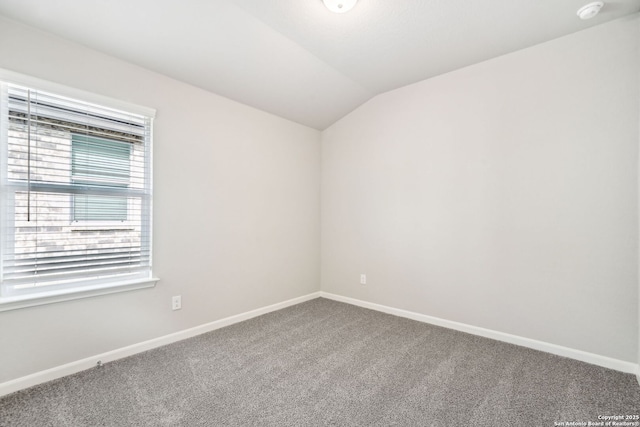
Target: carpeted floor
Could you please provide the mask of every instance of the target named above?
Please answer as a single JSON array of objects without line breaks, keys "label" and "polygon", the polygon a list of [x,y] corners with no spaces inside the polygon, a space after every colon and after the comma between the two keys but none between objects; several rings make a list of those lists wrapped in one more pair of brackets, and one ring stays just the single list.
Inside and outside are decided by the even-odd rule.
[{"label": "carpeted floor", "polygon": [[324,299],[317,299],[244,322],[9,395],[0,399],[0,426],[324,426],[557,426],[569,422],[597,422],[599,416],[640,414],[640,389],[634,376],[528,349],[376,312]]}]

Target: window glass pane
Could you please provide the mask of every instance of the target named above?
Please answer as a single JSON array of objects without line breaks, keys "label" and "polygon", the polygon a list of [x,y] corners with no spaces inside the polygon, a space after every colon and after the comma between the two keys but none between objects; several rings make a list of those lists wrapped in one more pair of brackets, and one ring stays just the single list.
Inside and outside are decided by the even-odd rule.
[{"label": "window glass pane", "polygon": [[[76,134],[72,134],[72,178],[74,183],[118,187],[129,187],[130,171],[131,143],[121,141]],[[127,221],[127,199],[123,197],[116,197],[93,195],[75,195],[73,202],[73,221]]]},{"label": "window glass pane", "polygon": [[131,143],[76,134],[72,134],[72,173],[73,181],[88,184],[116,186],[129,186],[130,166]]},{"label": "window glass pane", "polygon": [[127,197],[116,197],[92,195],[74,195],[74,207],[73,211],[74,217],[74,221],[127,221]]}]

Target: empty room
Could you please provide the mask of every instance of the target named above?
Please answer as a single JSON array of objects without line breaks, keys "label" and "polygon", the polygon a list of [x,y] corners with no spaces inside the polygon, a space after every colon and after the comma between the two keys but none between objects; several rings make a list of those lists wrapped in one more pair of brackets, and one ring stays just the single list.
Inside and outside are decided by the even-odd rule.
[{"label": "empty room", "polygon": [[492,1],[381,0],[0,0],[0,426],[640,426],[640,196],[640,0]]}]

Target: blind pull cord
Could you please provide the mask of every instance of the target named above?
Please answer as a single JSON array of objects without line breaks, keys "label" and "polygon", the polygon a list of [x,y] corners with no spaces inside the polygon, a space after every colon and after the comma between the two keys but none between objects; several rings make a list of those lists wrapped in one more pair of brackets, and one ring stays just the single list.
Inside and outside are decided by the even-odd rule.
[{"label": "blind pull cord", "polygon": [[27,90],[27,140],[28,144],[27,149],[27,221],[30,222],[31,198],[31,90]]}]

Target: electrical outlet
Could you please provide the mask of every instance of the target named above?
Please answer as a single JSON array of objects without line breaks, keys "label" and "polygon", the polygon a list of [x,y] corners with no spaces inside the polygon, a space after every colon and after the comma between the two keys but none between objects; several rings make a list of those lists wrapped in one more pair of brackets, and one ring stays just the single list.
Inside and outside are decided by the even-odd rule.
[{"label": "electrical outlet", "polygon": [[179,296],[173,296],[172,299],[172,310],[177,310],[181,309],[181,295],[177,295]]},{"label": "electrical outlet", "polygon": [[365,285],[366,283],[366,276],[365,274],[361,274],[360,277],[360,284]]}]

